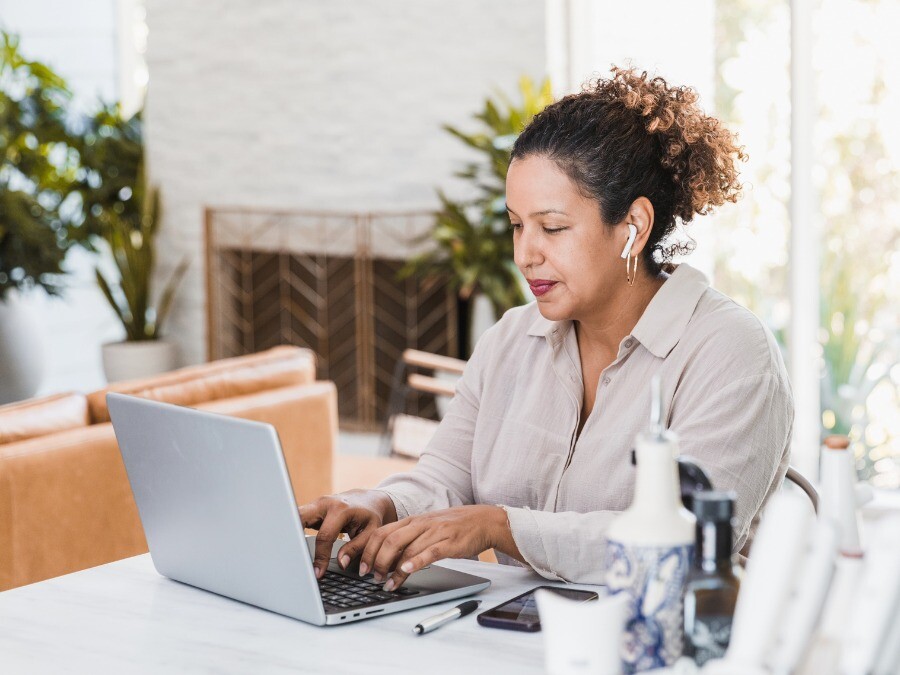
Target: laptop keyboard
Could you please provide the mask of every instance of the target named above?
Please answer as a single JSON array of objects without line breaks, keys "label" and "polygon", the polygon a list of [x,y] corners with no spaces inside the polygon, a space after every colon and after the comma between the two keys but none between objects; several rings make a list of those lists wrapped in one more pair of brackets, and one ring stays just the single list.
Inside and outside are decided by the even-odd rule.
[{"label": "laptop keyboard", "polygon": [[392,592],[383,592],[383,584],[378,584],[370,580],[372,575],[360,578],[349,577],[327,570],[325,574],[318,582],[320,592],[326,611],[338,611],[364,607],[407,598],[420,593],[418,591],[404,587]]}]

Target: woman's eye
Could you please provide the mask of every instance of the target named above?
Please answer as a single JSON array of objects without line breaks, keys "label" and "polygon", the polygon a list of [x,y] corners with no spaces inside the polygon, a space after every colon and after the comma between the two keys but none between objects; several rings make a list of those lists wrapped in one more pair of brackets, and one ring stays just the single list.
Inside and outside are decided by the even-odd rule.
[{"label": "woman's eye", "polygon": [[[543,231],[547,234],[553,235],[568,229],[567,227],[560,227],[556,228],[548,227],[542,227]],[[510,222],[510,230],[515,231],[521,230],[523,226],[521,223]]]}]

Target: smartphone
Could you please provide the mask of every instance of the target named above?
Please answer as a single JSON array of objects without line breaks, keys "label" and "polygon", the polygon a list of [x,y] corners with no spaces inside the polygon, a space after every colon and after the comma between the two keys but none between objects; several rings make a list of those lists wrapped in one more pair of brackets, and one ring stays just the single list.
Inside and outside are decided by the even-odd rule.
[{"label": "smartphone", "polygon": [[592,591],[572,589],[550,586],[542,586],[530,590],[500,605],[481,613],[477,617],[477,622],[483,626],[530,632],[540,631],[540,622],[534,594],[536,590],[547,590],[558,594],[569,599],[584,602],[598,599],[598,594]]}]

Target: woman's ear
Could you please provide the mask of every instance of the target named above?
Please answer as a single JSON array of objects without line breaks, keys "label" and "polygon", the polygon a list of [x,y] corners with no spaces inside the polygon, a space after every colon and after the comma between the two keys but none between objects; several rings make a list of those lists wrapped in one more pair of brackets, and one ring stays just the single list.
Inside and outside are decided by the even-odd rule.
[{"label": "woman's ear", "polygon": [[648,240],[653,227],[654,217],[654,211],[653,206],[649,199],[643,196],[637,198],[632,204],[630,208],[626,219],[626,223],[631,223],[636,227],[637,233],[633,244],[631,248],[631,255],[636,256],[642,251]]}]

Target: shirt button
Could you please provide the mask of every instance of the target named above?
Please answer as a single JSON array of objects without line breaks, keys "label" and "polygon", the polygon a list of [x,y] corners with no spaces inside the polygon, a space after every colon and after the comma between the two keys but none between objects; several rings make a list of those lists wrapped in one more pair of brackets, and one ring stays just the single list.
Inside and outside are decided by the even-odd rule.
[{"label": "shirt button", "polygon": [[633,344],[633,340],[629,339],[625,341],[623,346],[626,348],[630,348]]},{"label": "shirt button", "polygon": [[610,378],[608,377],[604,377],[603,379],[603,383],[604,385],[608,385],[610,382]]}]

